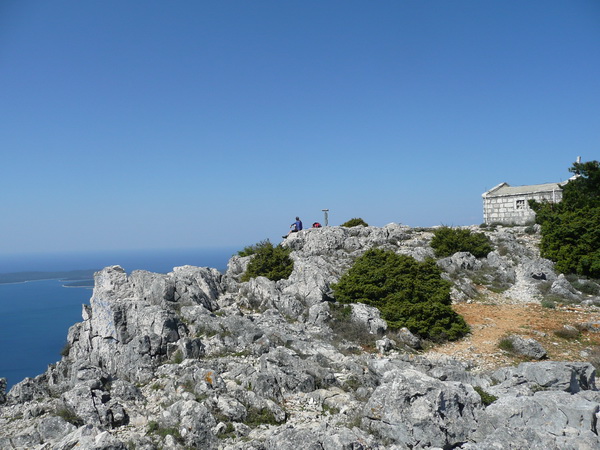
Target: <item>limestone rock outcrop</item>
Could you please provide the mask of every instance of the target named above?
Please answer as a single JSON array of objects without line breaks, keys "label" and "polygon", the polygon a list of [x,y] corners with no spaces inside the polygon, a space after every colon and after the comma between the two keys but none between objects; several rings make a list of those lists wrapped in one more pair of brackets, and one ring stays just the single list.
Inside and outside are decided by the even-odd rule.
[{"label": "limestone rock outcrop", "polygon": [[[262,277],[241,283],[241,277],[251,257],[232,257],[224,275],[214,269],[183,266],[163,275],[138,270],[128,275],[120,266],[108,267],[96,274],[92,298],[82,311],[82,321],[69,329],[64,357],[39,376],[18,382],[5,396],[0,378],[0,448],[83,449],[280,449],[299,448],[344,449],[455,448],[599,448],[600,393],[595,386],[595,370],[591,364],[553,361],[531,362],[489,373],[473,373],[465,362],[417,351],[422,342],[407,329],[391,335],[377,309],[354,303],[341,328],[331,287],[362,253],[375,246],[422,259],[435,256],[429,244],[433,232],[390,223],[387,227],[329,227],[296,232],[282,243],[291,250],[295,268],[288,279],[275,282]],[[539,301],[546,292],[584,300],[583,295],[555,273],[551,262],[539,259],[531,237],[511,228],[497,232],[486,231],[497,248],[485,258],[477,259],[469,254],[457,254],[437,262],[454,285],[454,301],[468,301],[492,289],[515,301]],[[497,399],[491,403],[483,398],[487,394]]]}]

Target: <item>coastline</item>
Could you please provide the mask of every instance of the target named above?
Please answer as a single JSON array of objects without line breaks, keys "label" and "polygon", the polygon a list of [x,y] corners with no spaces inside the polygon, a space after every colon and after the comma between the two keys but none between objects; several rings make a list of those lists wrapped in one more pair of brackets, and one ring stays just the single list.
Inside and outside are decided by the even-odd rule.
[{"label": "coastline", "polygon": [[[219,249],[200,249],[161,251],[129,251],[68,254],[9,256],[0,257],[0,342],[4,343],[0,365],[0,377],[6,377],[8,382],[7,390],[27,377],[34,377],[43,372],[49,364],[55,363],[62,358],[60,354],[70,327],[81,320],[81,305],[89,303],[94,286],[93,276],[99,269],[76,270],[82,267],[103,267],[119,265],[129,273],[135,270],[144,270],[157,273],[168,273],[175,267],[186,265],[215,268],[223,274],[227,268],[227,263],[235,251],[232,247]],[[85,285],[71,285],[78,282]]]}]

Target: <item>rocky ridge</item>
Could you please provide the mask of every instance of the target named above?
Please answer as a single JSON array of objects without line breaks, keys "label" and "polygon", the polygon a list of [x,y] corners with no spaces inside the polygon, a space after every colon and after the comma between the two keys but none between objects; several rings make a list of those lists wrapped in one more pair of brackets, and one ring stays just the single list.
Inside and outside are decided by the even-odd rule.
[{"label": "rocky ridge", "polygon": [[[295,270],[288,279],[274,282],[262,277],[241,283],[240,278],[251,257],[232,257],[225,275],[214,269],[183,266],[163,275],[138,270],[128,275],[117,265],[97,272],[91,303],[83,306],[83,321],[71,326],[63,358],[38,377],[21,381],[6,394],[0,382],[0,448],[71,449],[182,449],[186,448],[259,449],[350,449],[453,448],[476,449],[543,448],[582,449],[599,447],[600,392],[595,387],[595,368],[588,362],[533,361],[489,372],[472,370],[473,363],[419,350],[420,340],[406,331],[390,334],[377,310],[357,303],[340,331],[338,313],[330,288],[361,254],[375,246],[422,259],[435,256],[429,244],[432,231],[391,224],[385,227],[331,227],[299,231],[281,244],[290,248]],[[555,274],[552,262],[539,258],[536,235],[517,227],[486,231],[496,249],[482,260],[464,252],[437,261],[453,284],[454,302],[472,302],[491,292],[508,303],[539,302],[550,297],[591,305],[600,303],[597,297],[580,292],[564,276]],[[372,337],[373,345],[366,345],[361,332]]]}]

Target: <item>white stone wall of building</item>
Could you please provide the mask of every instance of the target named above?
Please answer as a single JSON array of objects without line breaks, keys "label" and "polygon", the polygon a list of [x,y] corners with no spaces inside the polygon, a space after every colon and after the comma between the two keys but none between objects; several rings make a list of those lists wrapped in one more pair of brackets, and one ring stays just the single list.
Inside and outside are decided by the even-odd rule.
[{"label": "white stone wall of building", "polygon": [[559,202],[562,198],[562,190],[550,191],[514,195],[494,196],[488,196],[484,198],[484,223],[489,224],[497,223],[502,224],[525,225],[534,223],[535,219],[535,213],[529,206],[528,201],[530,200],[553,202]]}]

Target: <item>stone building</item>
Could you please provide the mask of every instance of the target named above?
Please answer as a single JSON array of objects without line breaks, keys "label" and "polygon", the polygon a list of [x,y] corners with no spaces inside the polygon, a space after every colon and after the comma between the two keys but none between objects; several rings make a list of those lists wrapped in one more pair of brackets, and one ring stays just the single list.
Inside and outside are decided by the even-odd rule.
[{"label": "stone building", "polygon": [[484,223],[489,224],[497,223],[501,224],[520,225],[530,224],[534,222],[535,218],[535,212],[529,207],[528,200],[544,201],[551,202],[558,202],[562,200],[562,188],[568,181],[557,183],[550,183],[534,185],[518,186],[511,186],[504,182],[482,194],[483,200],[483,209]]}]

